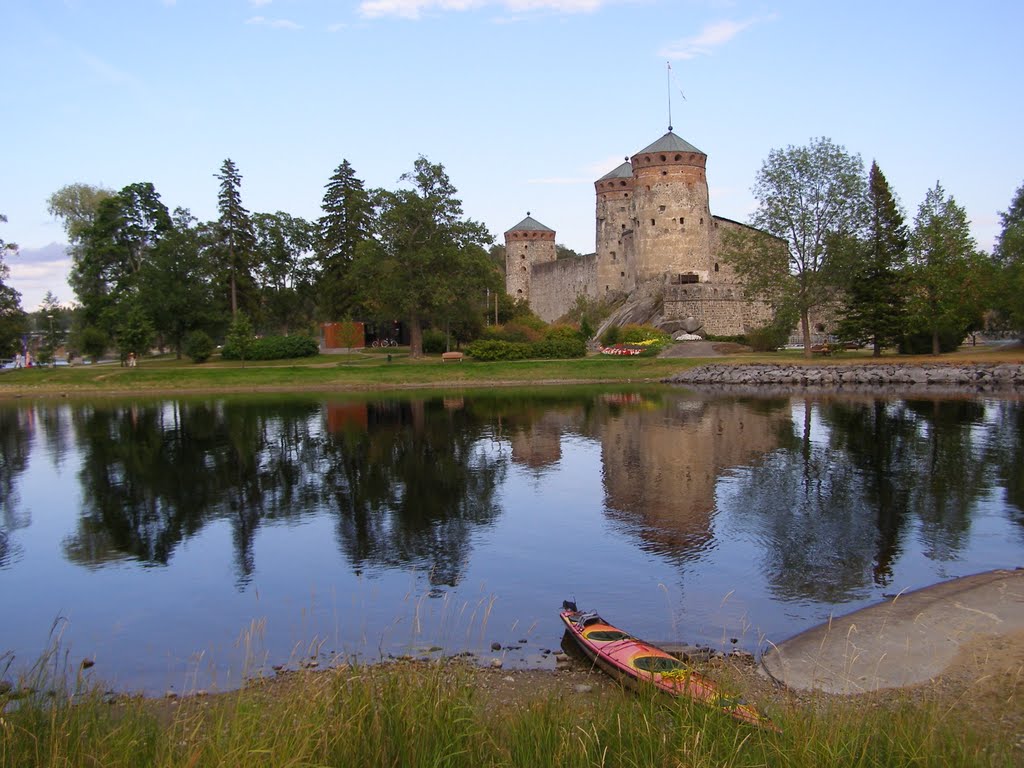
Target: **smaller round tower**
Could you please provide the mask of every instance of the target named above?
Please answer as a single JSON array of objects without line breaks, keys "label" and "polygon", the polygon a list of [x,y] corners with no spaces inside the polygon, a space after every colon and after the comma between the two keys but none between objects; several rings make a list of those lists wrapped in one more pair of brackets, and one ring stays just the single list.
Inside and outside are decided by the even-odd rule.
[{"label": "smaller round tower", "polygon": [[602,296],[616,292],[629,292],[635,288],[635,267],[632,250],[634,177],[632,166],[627,157],[625,162],[595,182],[596,200],[596,227],[597,295]]},{"label": "smaller round tower", "polygon": [[504,233],[506,250],[506,291],[513,299],[529,301],[532,265],[556,260],[555,236],[556,232],[532,218],[528,211],[526,218]]}]

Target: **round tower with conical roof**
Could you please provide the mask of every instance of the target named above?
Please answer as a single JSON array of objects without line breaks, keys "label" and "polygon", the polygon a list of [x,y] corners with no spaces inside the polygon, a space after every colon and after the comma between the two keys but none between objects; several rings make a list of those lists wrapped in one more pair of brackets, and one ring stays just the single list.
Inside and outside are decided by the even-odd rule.
[{"label": "round tower with conical roof", "polygon": [[632,247],[634,181],[632,167],[627,157],[625,162],[595,182],[596,200],[596,223],[597,295],[602,296],[617,292],[629,292],[633,290],[636,278]]},{"label": "round tower with conical roof", "polygon": [[668,276],[671,282],[706,282],[711,274],[712,264],[710,231],[713,227],[706,177],[707,155],[672,132],[670,125],[668,133],[630,158],[634,186],[633,199],[633,235],[637,280]]},{"label": "round tower with conical roof", "polygon": [[556,232],[537,221],[528,212],[526,218],[504,233],[506,250],[506,292],[516,300],[529,301],[531,272],[533,265],[556,260],[555,236]]}]

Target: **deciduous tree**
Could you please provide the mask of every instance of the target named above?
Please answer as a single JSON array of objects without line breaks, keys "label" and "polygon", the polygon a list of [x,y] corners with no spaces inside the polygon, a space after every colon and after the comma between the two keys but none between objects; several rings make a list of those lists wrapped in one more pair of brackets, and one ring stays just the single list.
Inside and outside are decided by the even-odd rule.
[{"label": "deciduous tree", "polygon": [[377,226],[375,234],[359,246],[353,269],[365,303],[379,318],[404,318],[408,324],[411,357],[422,357],[422,331],[425,321],[450,319],[454,307],[463,296],[483,295],[487,286],[497,287],[496,274],[483,248],[493,240],[482,224],[465,218],[456,191],[442,165],[431,163],[422,156],[415,162],[413,171],[402,176],[402,180],[412,183],[412,188],[392,192],[380,191],[376,194]]},{"label": "deciduous tree", "polygon": [[273,214],[260,213],[253,215],[255,267],[254,274],[260,294],[263,325],[288,333],[290,329],[312,318],[313,308],[313,274],[311,253],[316,242],[316,226],[305,220],[280,211]]},{"label": "deciduous tree", "polygon": [[48,198],[48,209],[51,215],[62,220],[72,249],[78,245],[83,235],[93,224],[101,202],[115,194],[113,190],[99,186],[82,183],[73,183],[60,188]]},{"label": "deciduous tree", "polygon": [[783,240],[788,248],[781,252],[777,240],[757,236],[753,233],[737,233],[725,256],[734,266],[738,275],[762,297],[781,311],[792,309],[799,315],[805,355],[810,356],[810,315],[813,310],[830,302],[835,295],[837,279],[830,269],[828,244],[831,238],[848,235],[859,230],[865,218],[865,182],[861,159],[826,138],[818,138],[803,147],[790,146],[783,150],[772,150],[757,175],[753,192],[758,201],[758,208],[751,220],[752,226]]},{"label": "deciduous tree", "polygon": [[171,216],[151,183],[137,183],[126,187],[116,194],[101,200],[91,223],[76,232],[77,244],[72,253],[72,267],[69,280],[81,304],[86,325],[97,325],[113,336],[120,321],[118,308],[121,303],[138,298],[142,273],[152,259],[157,248],[173,227]]},{"label": "deciduous tree", "polygon": [[[4,257],[8,254],[17,252],[16,244],[6,242],[0,237],[0,357],[9,357],[20,351],[20,338],[26,329],[26,315],[21,306],[21,296],[19,292],[9,286],[5,282],[9,275],[9,269],[5,262]],[[0,223],[6,223],[8,218],[0,213]]]}]

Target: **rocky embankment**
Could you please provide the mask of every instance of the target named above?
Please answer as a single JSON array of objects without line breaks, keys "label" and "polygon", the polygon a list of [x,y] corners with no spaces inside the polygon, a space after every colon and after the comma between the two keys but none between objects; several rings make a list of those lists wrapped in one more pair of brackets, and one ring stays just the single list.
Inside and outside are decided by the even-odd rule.
[{"label": "rocky embankment", "polygon": [[800,364],[719,364],[700,366],[677,373],[663,382],[668,383],[702,386],[726,385],[747,388],[799,387],[832,391],[889,390],[924,390],[938,394],[943,391],[971,392],[1010,391],[1024,392],[1024,364],[926,364],[920,365],[879,363],[858,365]]}]

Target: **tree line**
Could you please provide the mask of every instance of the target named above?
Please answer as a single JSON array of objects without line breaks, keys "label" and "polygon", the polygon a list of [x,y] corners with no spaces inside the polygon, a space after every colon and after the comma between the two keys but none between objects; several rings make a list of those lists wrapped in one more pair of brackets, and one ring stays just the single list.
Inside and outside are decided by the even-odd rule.
[{"label": "tree line", "polygon": [[898,346],[902,351],[939,353],[956,347],[971,330],[1024,332],[1024,185],[1017,190],[1007,212],[1000,213],[1002,228],[992,255],[982,252],[971,234],[966,212],[938,181],[926,194],[911,224],[876,161],[865,174],[862,159],[824,137],[803,146],[772,151],[759,170],[753,191],[759,205],[750,223],[757,229],[728,234],[725,239],[726,257],[744,282],[749,297],[766,301],[776,310],[776,327],[785,333],[798,326],[808,355],[815,318],[829,318],[830,330],[838,339],[871,345],[876,356],[887,347]]},{"label": "tree line", "polygon": [[[261,334],[314,333],[315,322],[354,319],[406,323],[412,356],[422,355],[423,328],[434,326],[470,341],[493,311],[502,321],[525,311],[504,293],[502,250],[482,224],[467,218],[444,167],[420,156],[395,190],[369,189],[344,159],[325,184],[321,218],[311,221],[284,212],[250,213],[242,203],[242,174],[230,158],[215,172],[219,218],[201,223],[185,208],[168,209],[151,182],[133,183],[118,191],[81,183],[65,186],[49,197],[49,211],[65,225],[72,262],[70,281],[78,303],[72,314],[49,292],[36,319],[44,358],[67,329],[73,349],[89,357],[111,349],[140,355],[155,345],[182,354],[189,339],[239,339],[254,330]],[[871,346],[876,354],[896,344],[906,351],[939,353],[958,344],[971,330],[1024,331],[1024,184],[1013,197],[992,255],[982,252],[971,235],[965,210],[938,183],[928,191],[911,223],[877,162],[866,173],[861,158],[823,137],[803,146],[772,150],[757,174],[753,192],[759,204],[748,229],[724,235],[725,256],[744,283],[749,297],[768,302],[776,312],[770,331],[782,339],[798,326],[809,355],[813,328],[825,317],[830,335]],[[3,257],[17,248],[0,240],[0,357],[12,356],[29,324],[17,293],[3,282],[8,275]],[[560,246],[560,256],[575,255]]]},{"label": "tree line", "polygon": [[[96,356],[113,347],[123,355],[146,353],[154,344],[182,354],[190,337],[231,338],[233,325],[266,334],[310,333],[317,322],[352,319],[406,322],[413,356],[421,355],[423,326],[447,324],[469,316],[482,325],[486,293],[504,286],[485,248],[493,240],[483,225],[467,218],[443,167],[420,156],[397,190],[368,189],[345,159],[326,183],[321,217],[313,222],[284,212],[250,213],[242,203],[242,174],[230,158],[216,172],[219,219],[201,223],[185,207],[170,211],[151,182],[133,183],[118,191],[81,183],[65,186],[49,197],[49,211],[65,225],[72,265],[69,281],[78,303],[71,324],[71,344],[85,356]],[[62,311],[56,297],[49,293],[43,310],[49,318]],[[5,334],[8,347],[15,345],[25,317]],[[44,336],[58,333],[42,326]]]}]

